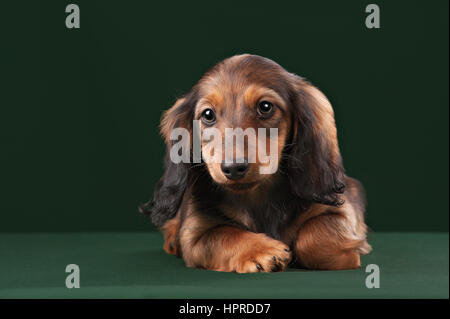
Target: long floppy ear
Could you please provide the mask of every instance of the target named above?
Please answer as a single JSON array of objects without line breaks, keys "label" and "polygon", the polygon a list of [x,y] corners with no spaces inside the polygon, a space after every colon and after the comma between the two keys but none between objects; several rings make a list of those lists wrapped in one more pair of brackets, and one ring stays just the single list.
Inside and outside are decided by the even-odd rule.
[{"label": "long floppy ear", "polygon": [[179,208],[188,183],[188,176],[190,164],[181,162],[177,164],[172,161],[170,157],[170,151],[173,144],[177,142],[170,139],[170,135],[173,129],[182,127],[188,129],[192,133],[192,119],[196,102],[196,95],[194,91],[190,91],[192,92],[180,99],[168,110],[163,115],[161,123],[161,132],[166,144],[165,167],[165,172],[155,186],[153,199],[138,208],[142,214],[150,216],[152,223],[159,228],[168,220],[174,218]]},{"label": "long floppy ear", "polygon": [[287,150],[289,154],[287,164],[291,186],[294,194],[304,199],[328,205],[339,206],[343,204],[342,194],[345,189],[343,164],[339,149],[333,109],[330,103],[323,93],[314,86],[293,74],[294,80],[294,93],[291,95],[294,115],[292,141],[291,147]]}]

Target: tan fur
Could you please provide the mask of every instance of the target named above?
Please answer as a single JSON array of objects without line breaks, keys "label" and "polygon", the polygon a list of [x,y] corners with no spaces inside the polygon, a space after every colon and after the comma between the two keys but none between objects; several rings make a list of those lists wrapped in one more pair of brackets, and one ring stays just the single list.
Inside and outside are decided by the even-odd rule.
[{"label": "tan fur", "polygon": [[298,239],[295,246],[295,253],[301,265],[307,268],[314,269],[325,269],[334,270],[358,268],[360,264],[358,249],[366,240],[359,238],[352,233],[347,224],[347,220],[344,216],[337,214],[324,214],[306,221],[300,228],[298,234]]},{"label": "tan fur", "polygon": [[[172,130],[176,127],[187,127],[187,123],[183,123],[183,119],[181,118],[177,118],[174,114],[176,109],[183,103],[185,99],[183,98],[179,98],[171,108],[164,112],[162,118],[160,126],[160,131],[162,136],[164,137],[166,144],[170,144],[170,134]],[[178,124],[177,126],[177,122],[181,122]]]},{"label": "tan fur", "polygon": [[178,255],[179,255],[179,252],[177,238],[177,234],[179,230],[179,213],[175,218],[170,220],[165,223],[161,229],[163,233],[164,237],[164,243],[163,248],[166,252],[167,254]]},{"label": "tan fur", "polygon": [[[286,103],[275,91],[252,83],[237,82],[233,88],[227,85],[221,86],[218,84],[218,80],[212,81],[216,85],[206,84],[205,80],[200,82],[211,91],[203,98],[199,101],[195,113],[198,120],[203,110],[207,108],[213,108],[222,121],[215,126],[220,130],[222,137],[225,137],[225,128],[230,128],[241,127],[244,131],[248,128],[253,128],[256,133],[258,133],[257,127],[261,126],[253,116],[248,119],[248,113],[253,114],[255,111],[255,106],[259,102],[265,100],[269,101],[278,106],[275,113],[271,119],[272,127],[278,127],[278,149],[277,154],[280,159],[291,124],[291,120],[287,115]],[[261,182],[264,178],[270,178],[270,175],[259,174],[259,166],[268,164],[262,164],[260,160],[257,156],[256,163],[250,165],[250,169],[245,178],[239,181],[241,183]],[[208,169],[213,179],[220,184],[233,184],[223,174],[220,167],[220,163],[207,163]],[[211,157],[212,142],[206,142],[202,140],[202,152],[206,158]],[[266,131],[266,154],[270,154],[270,136]],[[222,159],[225,159],[225,152],[222,148]],[[207,90],[201,85],[201,91],[206,93]],[[256,142],[256,155],[258,153],[258,146]],[[258,134],[256,134],[256,141],[258,140]],[[235,100],[234,104],[229,102]],[[200,125],[204,129],[204,125]]]},{"label": "tan fur", "polygon": [[[225,203],[217,203],[217,208],[224,214],[220,218],[206,215],[196,210],[190,199],[189,190],[185,194],[180,214],[175,218],[166,222],[162,229],[165,237],[164,249],[168,253],[182,256],[188,266],[221,271],[250,272],[281,270],[286,268],[292,257],[302,266],[311,269],[352,269],[360,266],[360,255],[370,252],[371,248],[366,239],[367,228],[364,222],[364,207],[362,189],[356,180],[346,178],[347,190],[342,196],[345,201],[344,205],[338,207],[313,203],[306,211],[298,212],[295,220],[282,231],[280,241],[261,233],[256,233],[254,223],[245,207],[231,211]],[[258,101],[266,99],[278,106],[273,116],[265,125],[279,128],[278,155],[280,162],[289,135],[296,136],[300,128],[292,120],[288,112],[287,103],[277,92],[256,82],[253,70],[242,68],[234,73],[228,71],[249,55],[239,55],[231,58],[215,67],[202,78],[197,85],[200,98],[195,108],[195,119],[199,119],[204,108],[213,108],[220,119],[216,126],[224,136],[226,127],[257,128],[261,125],[252,114]],[[326,142],[327,149],[331,149],[330,160],[336,163],[341,160],[333,111],[331,104],[322,92],[301,78],[286,72],[282,74],[302,93],[301,103],[307,103],[315,117],[313,132],[317,137]],[[247,174],[239,183],[257,182],[256,186],[248,191],[247,196],[250,203],[256,203],[264,196],[268,196],[267,191],[279,176],[258,174],[258,169],[261,162],[252,163]],[[175,110],[185,101],[180,98],[171,109],[164,113],[161,125],[161,132],[169,145],[170,132],[176,125],[183,126],[183,118],[177,118]],[[206,164],[210,177],[218,184],[225,187],[234,181],[227,180],[220,168],[220,163]],[[208,142],[202,140],[202,151],[205,156],[211,156]],[[267,72],[258,76],[269,79],[274,74]]]},{"label": "tan fur", "polygon": [[244,273],[255,272],[270,272],[277,268],[277,270],[284,270],[291,259],[291,255],[288,246],[263,234],[259,234],[247,231],[213,221],[206,218],[191,211],[180,228],[180,242],[183,253],[183,257],[187,266],[207,269],[219,271]]}]

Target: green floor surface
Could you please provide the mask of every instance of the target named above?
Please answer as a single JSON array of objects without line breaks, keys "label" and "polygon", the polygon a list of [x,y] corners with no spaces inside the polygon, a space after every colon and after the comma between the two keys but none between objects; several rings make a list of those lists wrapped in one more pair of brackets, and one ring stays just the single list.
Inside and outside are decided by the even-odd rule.
[{"label": "green floor surface", "polygon": [[[80,233],[0,234],[0,298],[449,298],[449,238],[447,233],[374,233],[369,239],[375,250],[369,255],[362,258],[362,269],[343,271],[311,271],[292,269],[282,273],[259,274],[247,274],[225,273],[186,268],[182,260],[165,254],[162,249],[162,235],[155,232],[143,233]],[[68,264],[79,264],[81,289],[67,289],[65,285],[65,269]],[[369,264],[377,264],[380,269],[380,289],[368,289],[365,285],[365,267]]]}]

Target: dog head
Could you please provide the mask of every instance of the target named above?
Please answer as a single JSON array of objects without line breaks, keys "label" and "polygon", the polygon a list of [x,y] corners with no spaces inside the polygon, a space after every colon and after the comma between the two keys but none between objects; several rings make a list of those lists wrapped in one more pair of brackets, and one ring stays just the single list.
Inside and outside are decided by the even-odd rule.
[{"label": "dog head", "polygon": [[[277,178],[289,179],[290,192],[301,199],[336,206],[343,204],[339,195],[344,191],[344,172],[338,144],[333,109],[324,94],[299,76],[288,72],[278,64],[266,58],[248,54],[231,57],[219,63],[207,72],[185,97],[178,100],[173,107],[164,113],[161,125],[161,132],[167,144],[166,171],[156,186],[154,200],[143,206],[141,210],[151,214],[153,222],[158,226],[176,214],[184,192],[189,182],[190,167],[203,164],[214,182],[230,192],[238,193],[253,192],[263,185],[268,185]],[[182,148],[189,151],[184,162],[175,163],[170,155],[176,143],[173,133],[178,127],[186,130],[189,136],[181,144]],[[195,150],[197,144],[201,152],[201,160]],[[195,157],[200,163],[196,165]]]}]

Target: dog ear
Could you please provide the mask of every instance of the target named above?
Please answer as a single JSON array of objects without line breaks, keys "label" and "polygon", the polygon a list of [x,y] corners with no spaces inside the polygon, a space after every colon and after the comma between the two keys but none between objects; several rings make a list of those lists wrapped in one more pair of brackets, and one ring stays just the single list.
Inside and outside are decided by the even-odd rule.
[{"label": "dog ear", "polygon": [[294,91],[291,95],[294,116],[291,142],[288,151],[287,166],[291,187],[295,195],[301,198],[328,205],[339,206],[344,203],[341,195],[345,189],[344,178],[345,178],[342,160],[339,149],[333,109],[330,103],[324,94],[314,86],[297,76],[293,75],[293,83]]},{"label": "dog ear", "polygon": [[175,128],[186,128],[192,137],[192,124],[194,109],[196,102],[196,93],[192,92],[180,99],[168,110],[163,115],[161,123],[161,132],[166,144],[165,167],[165,172],[155,186],[153,199],[139,207],[140,212],[145,215],[150,216],[152,223],[159,228],[168,220],[174,218],[182,202],[183,196],[188,184],[188,176],[190,163],[174,163],[170,157],[170,151],[172,146],[177,142],[170,139],[171,132]]}]

